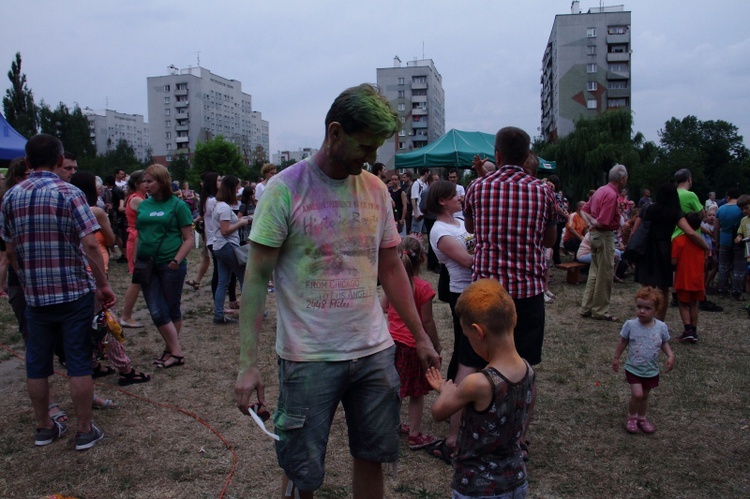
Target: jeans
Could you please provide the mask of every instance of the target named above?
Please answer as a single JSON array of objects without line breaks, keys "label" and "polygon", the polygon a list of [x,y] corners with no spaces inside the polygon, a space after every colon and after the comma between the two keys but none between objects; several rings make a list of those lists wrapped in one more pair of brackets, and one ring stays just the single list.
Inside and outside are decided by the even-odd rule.
[{"label": "jeans", "polygon": [[732,294],[737,295],[741,294],[743,290],[745,272],[746,260],[744,256],[744,245],[740,244],[732,244],[731,246],[719,246],[718,263],[718,283],[717,285],[719,293],[725,293],[729,291],[731,273],[731,290]]},{"label": "jeans", "polygon": [[168,263],[154,265],[154,271],[149,285],[142,285],[143,296],[155,326],[160,327],[167,324],[177,322],[183,319],[180,306],[183,286],[187,270],[187,263],[184,259],[176,270],[169,269]]},{"label": "jeans", "polygon": [[609,310],[614,270],[613,266],[614,258],[614,239],[611,231],[604,231],[592,230],[590,234],[591,254],[592,259],[581,307],[581,314],[599,318],[609,315]]},{"label": "jeans", "polygon": [[226,243],[219,249],[214,248],[213,253],[215,257],[217,272],[218,270],[218,281],[216,291],[214,295],[214,319],[221,320],[224,316],[224,303],[227,291],[232,275],[236,276],[240,283],[240,288],[242,288],[244,281],[245,266],[241,266],[238,262],[231,244]]}]

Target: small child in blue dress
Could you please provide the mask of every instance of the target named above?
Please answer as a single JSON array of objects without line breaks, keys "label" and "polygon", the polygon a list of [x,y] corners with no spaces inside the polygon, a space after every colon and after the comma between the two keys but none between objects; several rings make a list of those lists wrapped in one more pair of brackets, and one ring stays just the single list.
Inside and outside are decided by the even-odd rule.
[{"label": "small child in blue dress", "polygon": [[462,411],[461,426],[457,442],[457,453],[453,460],[454,473],[451,485],[454,499],[477,498],[525,498],[528,487],[526,469],[520,444],[520,439],[528,422],[528,414],[535,397],[534,372],[527,362],[519,356],[515,348],[513,332],[516,324],[516,314],[514,302],[503,287],[496,280],[482,279],[471,284],[463,291],[455,306],[463,331],[475,352],[489,363],[483,370],[469,375],[456,385],[450,380],[444,380],[438,370],[432,366],[427,373],[428,382],[439,394],[431,410],[435,421],[444,421],[458,411]]},{"label": "small child in blue dress", "polygon": [[642,431],[647,434],[653,433],[656,429],[646,418],[649,392],[659,384],[659,350],[667,354],[666,373],[674,367],[674,355],[668,343],[669,333],[665,323],[655,318],[656,311],[662,306],[663,294],[654,287],[642,287],[635,296],[637,318],[626,321],[620,333],[620,339],[615,350],[612,367],[615,372],[619,372],[619,359],[627,346],[628,355],[625,365],[626,378],[631,387],[631,395],[628,407],[628,414],[625,431],[632,434]]}]

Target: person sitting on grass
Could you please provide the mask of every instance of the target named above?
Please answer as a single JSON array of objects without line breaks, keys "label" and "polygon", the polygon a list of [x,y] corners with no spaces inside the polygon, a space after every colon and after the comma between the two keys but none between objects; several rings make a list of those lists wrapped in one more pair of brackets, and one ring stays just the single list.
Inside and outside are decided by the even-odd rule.
[{"label": "person sitting on grass", "polygon": [[[408,328],[394,307],[390,304],[387,296],[382,294],[380,301],[382,308],[388,315],[388,329],[396,345],[395,364],[401,383],[400,398],[409,397],[408,416],[409,425],[400,424],[400,433],[408,435],[408,443],[411,451],[422,448],[438,440],[432,435],[421,433],[421,423],[424,406],[424,397],[430,390],[417,356],[416,343]],[[436,351],[440,354],[441,348],[432,311],[432,300],[435,296],[435,292],[429,282],[419,278],[420,269],[426,260],[426,253],[420,241],[408,235],[402,241],[398,248],[399,255],[411,282],[416,308],[424,328],[431,340]]]},{"label": "person sitting on grass", "polygon": [[513,333],[517,318],[513,300],[497,280],[481,279],[467,286],[455,306],[464,332],[476,352],[488,362],[488,366],[478,373],[469,374],[459,385],[443,379],[438,369],[430,367],[427,374],[428,383],[440,393],[431,410],[435,421],[444,421],[457,411],[463,411],[457,453],[453,461],[454,473],[451,484],[454,498],[475,497],[525,497],[528,489],[526,470],[520,439],[525,432],[530,409],[535,399],[534,370],[516,351]]},{"label": "person sitting on grass", "polygon": [[674,367],[674,355],[668,343],[669,333],[666,324],[655,317],[657,312],[663,304],[664,294],[655,287],[643,287],[635,294],[636,311],[637,317],[626,321],[620,333],[621,337],[615,350],[612,366],[614,372],[619,372],[619,359],[626,347],[628,348],[628,357],[625,364],[626,377],[631,389],[626,426],[626,432],[633,434],[640,430],[647,434],[653,433],[656,429],[646,418],[649,392],[659,384],[659,372],[658,355],[660,350],[667,354],[666,373]]},{"label": "person sitting on grass", "polygon": [[[692,343],[698,343],[697,325],[699,312],[698,305],[699,301],[705,300],[705,285],[703,277],[703,269],[705,258],[705,251],[693,243],[686,234],[681,234],[672,241],[671,252],[672,265],[676,267],[674,283],[674,288],[677,296],[679,311],[684,327],[684,333],[677,339],[681,342]],[[685,218],[693,230],[698,231],[701,223],[701,215],[696,212],[686,213]]]}]

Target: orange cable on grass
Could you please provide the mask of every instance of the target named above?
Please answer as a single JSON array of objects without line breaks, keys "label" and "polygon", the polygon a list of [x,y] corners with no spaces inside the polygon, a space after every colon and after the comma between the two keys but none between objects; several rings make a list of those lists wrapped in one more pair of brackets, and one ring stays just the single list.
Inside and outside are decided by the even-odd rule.
[{"label": "orange cable on grass", "polygon": [[[113,388],[125,395],[135,399],[141,400],[156,406],[182,413],[192,418],[212,432],[225,446],[232,454],[233,460],[231,469],[220,495],[220,499],[224,497],[230,484],[237,467],[238,460],[237,453],[229,441],[207,422],[195,413],[179,407],[164,403],[155,401],[130,392],[122,388],[105,385],[109,388]],[[18,359],[25,362],[25,358],[6,345],[0,343],[0,348],[5,350]],[[66,378],[70,378],[67,374],[54,370],[55,374]],[[100,382],[94,381],[94,385],[103,386]]]}]

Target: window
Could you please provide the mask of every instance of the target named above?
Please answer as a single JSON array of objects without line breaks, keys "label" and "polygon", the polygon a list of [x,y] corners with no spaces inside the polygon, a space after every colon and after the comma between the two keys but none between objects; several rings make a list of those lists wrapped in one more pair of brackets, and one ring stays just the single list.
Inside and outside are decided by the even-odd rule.
[{"label": "window", "polygon": [[597,32],[596,28],[592,27],[591,28],[587,28],[587,37],[590,38],[594,38],[597,36]]},{"label": "window", "polygon": [[165,128],[170,128],[171,126],[171,120],[165,120]]},{"label": "window", "polygon": [[627,89],[628,87],[628,81],[626,80],[617,80],[613,81],[609,81],[608,84],[608,89]]},{"label": "window", "polygon": [[404,103],[400,103],[399,105],[398,103],[398,111],[405,111],[405,105]]},{"label": "window", "polygon": [[413,77],[412,78],[412,83],[426,83],[426,76],[415,76]]},{"label": "window", "polygon": [[402,117],[401,115],[400,120],[402,124],[406,122],[406,119],[403,115]]},{"label": "window", "polygon": [[628,70],[628,64],[626,63],[613,63],[609,64],[609,71],[614,72],[627,72]]},{"label": "window", "polygon": [[165,137],[167,139],[171,139],[171,132],[167,131],[169,132],[166,132]]},{"label": "window", "polygon": [[628,46],[627,44],[624,44],[620,45],[609,45],[608,48],[609,53],[626,53],[628,50]]},{"label": "window", "polygon": [[592,92],[596,91],[598,87],[597,82],[595,81],[591,81],[587,82],[587,91]]},{"label": "window", "polygon": [[625,98],[620,98],[618,99],[608,99],[607,103],[608,107],[609,108],[613,108],[624,107],[628,105],[627,103],[627,99]]},{"label": "window", "polygon": [[168,108],[167,107],[164,111],[164,114],[165,116],[169,116],[171,114],[171,110]]},{"label": "window", "polygon": [[592,74],[593,74],[597,73],[597,64],[593,63],[589,63],[591,64],[587,64],[587,73]]},{"label": "window", "polygon": [[165,92],[169,92],[170,90],[171,89],[169,84],[165,85],[164,86],[164,90]]},{"label": "window", "polygon": [[164,99],[164,103],[166,104],[170,104],[170,96],[165,96]]},{"label": "window", "polygon": [[609,26],[608,29],[608,34],[611,35],[623,35],[627,34],[628,30],[628,26]]},{"label": "window", "polygon": [[588,45],[587,48],[587,54],[590,55],[596,55],[596,45]]},{"label": "window", "polygon": [[187,90],[187,83],[179,83],[176,85],[176,89],[179,90]]},{"label": "window", "polygon": [[401,137],[405,137],[406,135],[405,129],[404,131],[403,129],[399,131],[399,136]]},{"label": "window", "polygon": [[399,77],[398,79],[398,83],[399,85],[403,85],[405,84],[404,77]]},{"label": "window", "polygon": [[398,93],[398,98],[404,98],[405,96],[405,91],[401,90],[399,90]]},{"label": "window", "polygon": [[405,149],[405,142],[401,141],[399,141],[399,145],[398,146],[399,150],[401,150]]},{"label": "window", "polygon": [[172,144],[170,143],[166,143],[166,149],[167,151],[171,151],[172,149]]},{"label": "window", "polygon": [[590,109],[597,109],[597,101],[594,99],[588,99],[587,102],[587,108]]},{"label": "window", "polygon": [[167,155],[166,157],[166,161],[169,162],[173,161],[172,160],[172,156],[171,155]]}]

